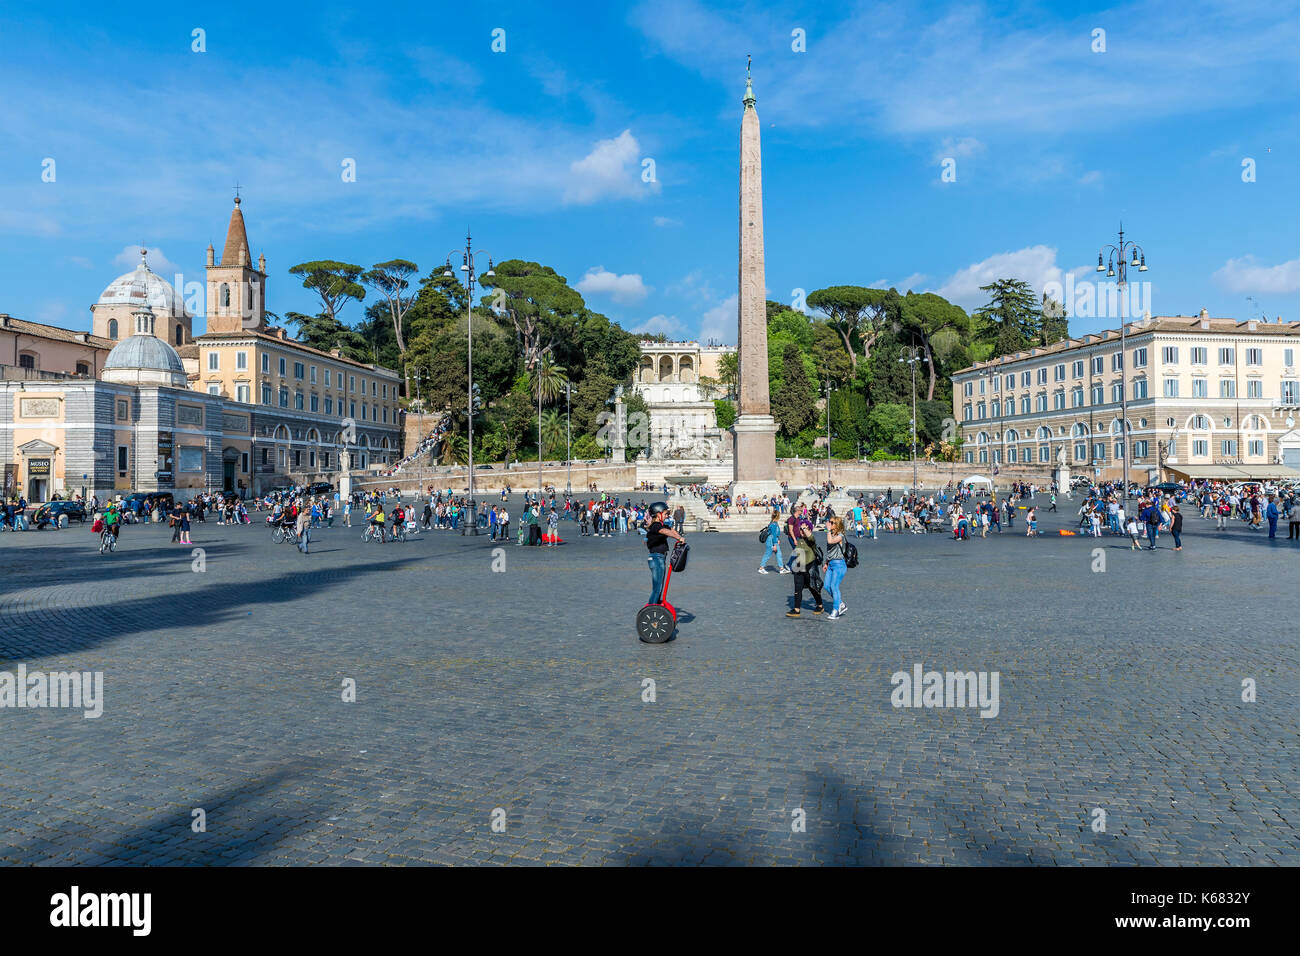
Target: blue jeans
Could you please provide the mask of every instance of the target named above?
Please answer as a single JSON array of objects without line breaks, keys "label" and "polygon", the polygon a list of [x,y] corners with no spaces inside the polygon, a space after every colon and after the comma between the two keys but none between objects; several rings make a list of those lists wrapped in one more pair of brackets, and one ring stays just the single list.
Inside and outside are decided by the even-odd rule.
[{"label": "blue jeans", "polygon": [[1149,544],[1152,549],[1154,549],[1158,533],[1159,525],[1147,524],[1146,528]]},{"label": "blue jeans", "polygon": [[652,552],[647,556],[652,579],[652,591],[647,604],[660,604],[666,576],[666,554],[662,553]]},{"label": "blue jeans", "polygon": [[832,611],[837,611],[841,602],[840,585],[847,571],[846,561],[842,559],[834,559],[829,561],[824,583],[826,589],[830,594]]},{"label": "blue jeans", "polygon": [[760,565],[760,567],[766,567],[769,556],[775,552],[778,567],[783,566],[782,551],[781,553],[779,536],[778,534],[773,542],[770,538],[769,542],[764,544],[764,550]]}]

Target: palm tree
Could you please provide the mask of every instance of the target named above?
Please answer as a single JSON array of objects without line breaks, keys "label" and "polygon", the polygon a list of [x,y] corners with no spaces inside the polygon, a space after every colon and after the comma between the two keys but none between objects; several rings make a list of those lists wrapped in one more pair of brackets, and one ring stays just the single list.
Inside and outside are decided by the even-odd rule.
[{"label": "palm tree", "polygon": [[564,444],[565,436],[565,423],[563,418],[559,415],[558,410],[549,410],[543,415],[541,425],[541,433],[543,446],[548,450],[552,449]]},{"label": "palm tree", "polygon": [[566,370],[554,363],[549,356],[544,356],[540,363],[540,372],[536,363],[530,371],[530,391],[535,395],[540,395],[540,400],[544,403],[549,404],[555,401],[564,394],[565,386],[568,380]]},{"label": "palm tree", "polygon": [[449,432],[444,436],[440,449],[441,463],[445,465],[462,464],[468,462],[468,442],[465,435]]},{"label": "palm tree", "polygon": [[728,397],[734,397],[735,388],[738,384],[738,354],[734,352],[726,352],[719,358],[719,382],[728,388]]}]

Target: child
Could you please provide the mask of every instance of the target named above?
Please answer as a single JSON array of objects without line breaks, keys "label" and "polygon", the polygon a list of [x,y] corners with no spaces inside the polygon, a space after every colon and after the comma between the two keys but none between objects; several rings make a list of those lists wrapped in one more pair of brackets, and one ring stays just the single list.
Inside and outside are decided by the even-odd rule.
[{"label": "child", "polygon": [[1036,509],[1031,507],[1028,512],[1027,517],[1028,528],[1025,536],[1037,536],[1036,521]]},{"label": "child", "polygon": [[1131,550],[1139,550],[1139,540],[1140,532],[1138,522],[1136,516],[1130,516],[1128,520],[1126,529],[1131,539]]}]

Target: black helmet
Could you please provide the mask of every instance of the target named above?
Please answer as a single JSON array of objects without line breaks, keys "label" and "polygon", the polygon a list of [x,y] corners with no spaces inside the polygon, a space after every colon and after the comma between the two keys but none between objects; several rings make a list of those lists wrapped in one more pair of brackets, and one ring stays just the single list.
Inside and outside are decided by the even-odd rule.
[{"label": "black helmet", "polygon": [[666,513],[669,509],[667,504],[662,501],[653,502],[649,507],[649,514],[652,516],[662,513]]}]

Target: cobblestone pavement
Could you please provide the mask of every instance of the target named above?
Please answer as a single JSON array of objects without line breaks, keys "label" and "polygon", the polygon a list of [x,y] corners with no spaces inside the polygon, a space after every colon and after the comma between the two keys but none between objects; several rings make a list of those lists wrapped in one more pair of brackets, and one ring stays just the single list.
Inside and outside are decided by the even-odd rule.
[{"label": "cobblestone pavement", "polygon": [[[560,549],[529,549],[435,532],[400,545],[362,544],[360,528],[321,530],[310,556],[271,541],[264,527],[194,526],[205,569],[161,527],[127,527],[119,554],[100,557],[88,530],[0,535],[0,669],[103,671],[106,704],[98,720],[72,710],[0,709],[0,861],[11,864],[817,863],[918,864],[1296,863],[1298,846],[1297,700],[1300,683],[1294,571],[1300,546],[1189,517],[1184,551],[1130,552],[1126,539],[1008,535],[958,543],[945,536],[890,536],[861,544],[862,564],[844,582],[845,619],[786,619],[790,577],[755,574],[761,547],[753,535],[695,535],[689,570],[674,579],[670,595],[681,611],[679,638],[661,647],[638,643],[632,621],[649,588],[640,538],[579,538],[572,524]],[[1000,713],[986,720],[974,710],[893,708],[890,675],[916,666],[942,671],[999,671]],[[1258,702],[1242,702],[1243,679],[1257,681]],[[344,679],[356,680],[356,703],[343,702]],[[192,832],[193,810],[206,812],[206,832]],[[1106,811],[1105,832],[1093,832],[1094,808]],[[644,679],[654,679],[656,700],[642,701]],[[494,809],[504,810],[504,833],[492,830]]]}]

